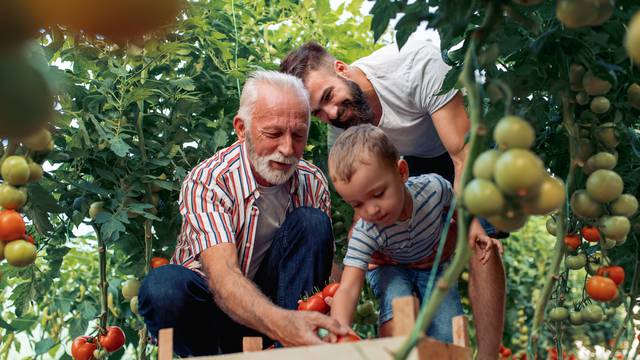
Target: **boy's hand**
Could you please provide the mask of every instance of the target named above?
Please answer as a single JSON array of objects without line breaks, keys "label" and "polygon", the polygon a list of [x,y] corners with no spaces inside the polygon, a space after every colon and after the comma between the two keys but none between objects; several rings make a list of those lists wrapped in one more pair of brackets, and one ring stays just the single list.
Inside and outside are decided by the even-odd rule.
[{"label": "boy's hand", "polygon": [[480,260],[482,264],[486,264],[490,259],[492,255],[494,249],[498,249],[500,255],[502,256],[504,250],[502,245],[500,241],[489,236],[485,232],[482,226],[477,219],[473,219],[472,223],[469,230],[469,239],[471,240],[471,244],[470,244],[472,248],[481,250],[480,256]]}]

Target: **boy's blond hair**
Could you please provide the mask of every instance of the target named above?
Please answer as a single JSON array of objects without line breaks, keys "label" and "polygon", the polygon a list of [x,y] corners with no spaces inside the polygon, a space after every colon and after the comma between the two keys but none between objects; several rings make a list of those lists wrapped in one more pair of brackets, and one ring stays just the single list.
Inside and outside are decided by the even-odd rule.
[{"label": "boy's blond hair", "polygon": [[361,125],[350,127],[337,138],[330,152],[328,161],[330,175],[333,181],[338,181],[349,182],[359,164],[370,164],[370,161],[380,161],[387,165],[395,167],[399,159],[399,155],[396,148],[382,130],[370,124]]}]

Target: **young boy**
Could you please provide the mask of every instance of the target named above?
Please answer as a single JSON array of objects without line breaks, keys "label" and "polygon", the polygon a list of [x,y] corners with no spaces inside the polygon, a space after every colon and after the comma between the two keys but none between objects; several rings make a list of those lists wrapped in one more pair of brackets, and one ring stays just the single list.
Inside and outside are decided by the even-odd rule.
[{"label": "young boy", "polygon": [[[399,158],[398,152],[381,129],[370,125],[359,125],[348,129],[338,137],[329,155],[329,172],[335,188],[344,200],[351,205],[359,219],[353,229],[348,245],[340,287],[332,301],[331,315],[344,326],[350,327],[356,305],[366,278],[380,303],[380,336],[391,336],[392,326],[392,300],[397,297],[416,295],[421,303],[431,295],[425,293],[432,265],[446,218],[446,211],[454,195],[451,184],[438,174],[427,174],[409,178],[409,170],[406,161]],[[456,283],[452,285],[427,331],[427,335],[444,342],[452,342],[452,317],[463,314]],[[443,260],[449,259],[455,244],[455,235],[449,236]],[[371,263],[380,265],[370,270]],[[438,270],[438,277],[444,267]]]}]

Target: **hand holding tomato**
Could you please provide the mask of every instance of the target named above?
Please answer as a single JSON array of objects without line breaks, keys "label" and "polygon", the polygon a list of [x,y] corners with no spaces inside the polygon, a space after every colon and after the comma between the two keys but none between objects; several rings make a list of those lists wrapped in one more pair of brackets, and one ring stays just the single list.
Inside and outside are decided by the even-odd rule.
[{"label": "hand holding tomato", "polygon": [[339,336],[344,336],[348,334],[348,329],[340,325],[338,321],[320,313],[313,311],[294,311],[286,310],[283,314],[274,318],[273,323],[275,339],[279,341],[285,346],[298,346],[322,344],[323,342],[316,333],[317,329],[323,328]]}]

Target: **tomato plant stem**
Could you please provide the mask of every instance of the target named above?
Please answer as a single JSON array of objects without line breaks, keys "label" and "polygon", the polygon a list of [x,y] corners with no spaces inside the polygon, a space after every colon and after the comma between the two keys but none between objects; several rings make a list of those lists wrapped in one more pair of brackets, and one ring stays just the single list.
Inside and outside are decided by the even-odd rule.
[{"label": "tomato plant stem", "polygon": [[106,274],[107,269],[106,248],[103,238],[97,225],[93,224],[94,231],[96,235],[98,243],[99,265],[99,272],[100,284],[99,282],[101,297],[101,313],[99,319],[100,334],[104,333],[108,323],[108,292],[107,294],[108,284]]}]

